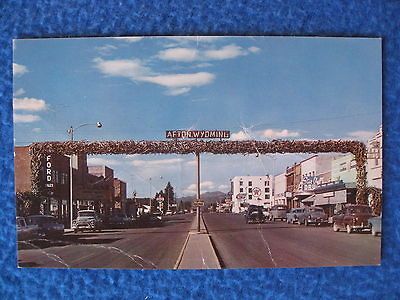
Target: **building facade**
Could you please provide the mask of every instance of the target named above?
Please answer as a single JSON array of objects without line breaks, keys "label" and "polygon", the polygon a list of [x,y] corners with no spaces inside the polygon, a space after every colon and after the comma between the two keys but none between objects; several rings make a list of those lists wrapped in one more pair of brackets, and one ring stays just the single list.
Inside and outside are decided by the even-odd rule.
[{"label": "building facade", "polygon": [[286,205],[288,204],[287,197],[287,178],[286,173],[281,173],[283,174],[276,175],[274,179],[274,190],[273,188],[274,194],[273,201],[272,205]]},{"label": "building facade", "polygon": [[264,175],[262,176],[236,176],[231,179],[232,207],[232,212],[239,213],[247,209],[248,205],[254,205],[267,207],[271,207],[273,199],[273,194],[274,176],[270,175]]},{"label": "building facade", "polygon": [[[54,215],[56,217],[61,220],[66,221],[69,214],[69,207],[68,205],[70,196],[69,179],[69,157],[62,155],[52,154],[50,155],[46,155],[41,163],[40,176],[40,184],[39,188],[44,199],[44,202],[41,209],[42,213]],[[22,146],[14,148],[15,176],[15,187],[16,193],[30,193],[32,189],[31,180],[31,157],[29,154],[29,146]]]},{"label": "building facade", "polygon": [[383,137],[382,126],[381,126],[375,136],[367,142],[367,185],[371,187],[382,189],[382,177],[383,157],[383,153],[382,149],[383,143]]}]

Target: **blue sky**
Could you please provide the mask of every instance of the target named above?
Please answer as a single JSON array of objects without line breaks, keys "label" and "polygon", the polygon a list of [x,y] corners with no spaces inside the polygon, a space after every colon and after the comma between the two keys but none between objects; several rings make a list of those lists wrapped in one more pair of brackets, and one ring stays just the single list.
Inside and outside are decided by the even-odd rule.
[{"label": "blue sky", "polygon": [[[14,40],[14,128],[16,145],[26,145],[34,141],[67,140],[67,127],[100,121],[104,124],[100,130],[92,126],[83,127],[76,131],[75,138],[81,140],[163,140],[167,129],[224,129],[232,131],[232,139],[330,139],[343,138],[364,140],[373,135],[381,123],[381,39],[359,38],[228,37],[159,37],[155,38],[99,38]],[[194,193],[195,172],[192,157],[174,155],[154,156],[106,156],[90,157],[91,164],[105,163],[114,168],[117,176],[128,182],[129,192],[136,190],[142,197],[158,190],[170,180],[175,186],[179,196]],[[242,174],[281,173],[286,165],[301,159],[303,155],[265,156],[260,158],[237,156],[230,157],[204,155],[203,160],[203,190],[226,190],[231,177]]]}]

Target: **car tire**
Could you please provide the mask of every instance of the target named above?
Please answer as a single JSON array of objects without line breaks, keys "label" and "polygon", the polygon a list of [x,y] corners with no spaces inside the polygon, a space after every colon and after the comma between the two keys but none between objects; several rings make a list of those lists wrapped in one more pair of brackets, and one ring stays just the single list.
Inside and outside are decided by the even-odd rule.
[{"label": "car tire", "polygon": [[78,231],[77,229],[74,229],[74,232],[75,234],[79,232]]},{"label": "car tire", "polygon": [[349,234],[351,234],[353,230],[352,229],[350,225],[348,225],[350,224],[346,225],[346,232]]},{"label": "car tire", "polygon": [[335,232],[339,232],[340,230],[339,226],[335,223],[333,223],[333,231]]}]

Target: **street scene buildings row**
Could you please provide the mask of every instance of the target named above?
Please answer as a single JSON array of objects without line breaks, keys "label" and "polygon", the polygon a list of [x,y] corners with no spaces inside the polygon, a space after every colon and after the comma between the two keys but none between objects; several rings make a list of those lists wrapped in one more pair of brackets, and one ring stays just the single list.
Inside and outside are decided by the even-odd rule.
[{"label": "street scene buildings row", "polygon": [[[239,213],[244,210],[250,205],[256,205],[270,208],[275,205],[285,205],[289,208],[313,205],[323,207],[326,213],[332,215],[337,204],[355,203],[356,193],[356,164],[354,155],[350,154],[339,155],[331,154],[314,155],[300,162],[286,168],[285,172],[274,176],[269,175],[259,176],[236,176],[231,181],[231,194],[232,212]],[[367,185],[382,190],[382,126],[379,130],[367,143]]]}]

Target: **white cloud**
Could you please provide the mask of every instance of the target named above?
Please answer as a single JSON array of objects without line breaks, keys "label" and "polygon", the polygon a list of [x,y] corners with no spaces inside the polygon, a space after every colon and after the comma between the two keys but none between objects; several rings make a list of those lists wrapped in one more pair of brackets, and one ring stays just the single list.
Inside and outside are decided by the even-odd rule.
[{"label": "white cloud", "polygon": [[47,106],[45,101],[41,99],[31,98],[25,97],[23,98],[14,98],[13,100],[13,104],[14,110],[39,111],[47,110]]},{"label": "white cloud", "polygon": [[96,47],[94,48],[102,55],[106,55],[104,56],[111,55],[113,51],[114,50],[119,49],[116,46],[107,44],[107,45]]},{"label": "white cloud", "polygon": [[201,51],[195,48],[181,48],[183,47],[170,48],[166,50],[160,51],[158,54],[158,58],[163,60],[172,61],[188,62],[197,61],[218,60],[222,60],[235,58],[239,56],[244,56],[250,53],[256,53],[260,51],[260,48],[256,47],[249,47],[248,50],[234,44],[231,44],[218,49],[205,50]]},{"label": "white cloud", "polygon": [[110,37],[110,38],[119,40],[129,43],[133,43],[141,41],[144,38],[142,37]]},{"label": "white cloud", "polygon": [[171,74],[151,76],[146,76],[141,78],[141,80],[148,82],[154,83],[160,85],[170,88],[188,87],[205,85],[211,83],[215,79],[215,75],[211,73],[205,72],[197,72],[199,73],[177,74]]},{"label": "white cloud", "polygon": [[263,137],[268,138],[273,138],[271,139],[277,138],[281,138],[296,137],[300,136],[300,133],[295,131],[290,131],[286,129],[281,130],[277,129],[266,129],[261,132],[261,133]]},{"label": "white cloud", "polygon": [[175,166],[180,163],[183,162],[183,159],[179,158],[170,158],[170,159],[150,160],[141,160],[135,159],[131,161],[131,164],[136,167],[156,167],[170,165]]},{"label": "white cloud", "polygon": [[168,89],[165,93],[166,95],[173,96],[181,95],[187,93],[192,89],[188,87],[184,87],[182,88],[174,88]]},{"label": "white cloud", "polygon": [[177,61],[181,61],[188,62],[193,61],[199,59],[199,52],[197,49],[189,48],[172,48],[170,49],[164,50],[159,52],[158,57],[163,60]]},{"label": "white cloud", "polygon": [[26,66],[15,63],[13,63],[13,73],[15,77],[19,77],[23,75],[28,72],[28,68]]},{"label": "white cloud", "polygon": [[[200,183],[200,189],[201,193],[212,191],[216,190],[215,189],[215,183],[212,181],[205,181]],[[190,184],[187,188],[183,190],[183,193],[186,194],[196,194],[197,190],[197,184]]]},{"label": "white cloud", "polygon": [[375,132],[371,131],[365,131],[361,130],[359,131],[355,131],[347,133],[349,137],[345,139],[354,139],[363,141],[367,141],[368,140],[374,136]]},{"label": "white cloud", "polygon": [[12,96],[17,97],[23,95],[25,92],[26,91],[22,88],[20,88],[12,94],[14,95]]},{"label": "white cloud", "polygon": [[261,49],[257,47],[253,46],[251,47],[249,47],[248,50],[249,52],[254,53],[258,53]]},{"label": "white cloud", "polygon": [[217,60],[221,60],[234,58],[239,56],[246,55],[246,53],[243,49],[242,47],[233,44],[222,47],[221,49],[211,50],[209,50],[205,51],[205,57],[209,59]]},{"label": "white cloud", "polygon": [[286,129],[266,129],[262,130],[254,131],[250,132],[246,132],[242,130],[238,132],[234,133],[231,134],[231,140],[242,140],[263,139],[275,139],[290,138],[299,137],[300,133],[296,131],[290,131]]},{"label": "white cloud", "polygon": [[151,69],[147,67],[138,59],[124,60],[104,60],[100,58],[94,59],[95,67],[102,73],[106,75],[125,77],[133,81],[137,81],[151,83],[159,85],[168,88],[167,95],[178,95],[189,92],[191,88],[209,84],[215,79],[215,75],[211,73],[205,72],[174,74],[154,74]]},{"label": "white cloud", "polygon": [[128,60],[130,59],[120,60],[104,60],[100,58],[97,58],[93,60],[97,69],[102,73],[106,75],[113,76],[127,77],[132,80],[136,80],[145,74],[150,73],[150,69],[144,66],[139,59],[134,59]]},{"label": "white cloud", "polygon": [[221,184],[223,185],[219,185],[217,189],[219,190],[217,191],[222,191],[222,192],[226,191],[230,189],[230,186],[225,184]]},{"label": "white cloud", "polygon": [[14,122],[17,123],[29,123],[41,120],[41,118],[39,116],[31,114],[14,114]]},{"label": "white cloud", "polygon": [[36,128],[38,127],[32,129],[32,131],[36,133],[37,133],[41,132],[41,128]]},{"label": "white cloud", "polygon": [[87,161],[88,163],[88,165],[93,166],[102,165],[111,166],[120,165],[121,163],[120,161],[112,159],[105,158],[99,157],[88,157]]}]

